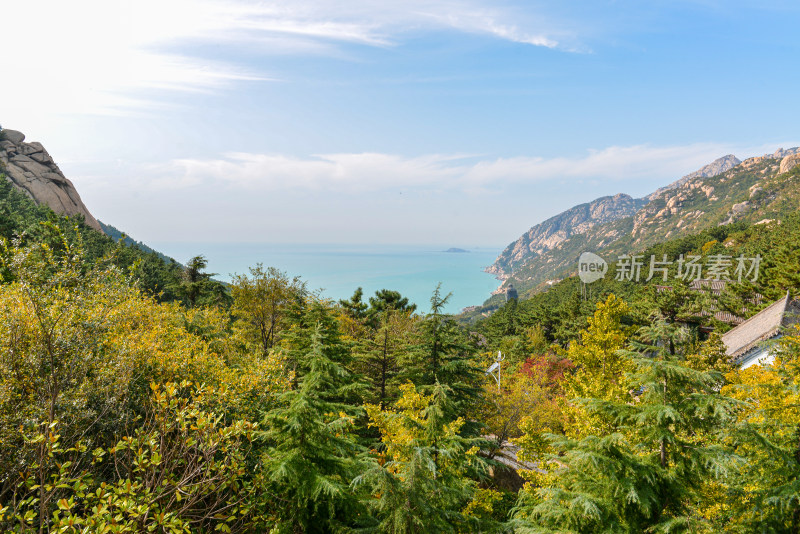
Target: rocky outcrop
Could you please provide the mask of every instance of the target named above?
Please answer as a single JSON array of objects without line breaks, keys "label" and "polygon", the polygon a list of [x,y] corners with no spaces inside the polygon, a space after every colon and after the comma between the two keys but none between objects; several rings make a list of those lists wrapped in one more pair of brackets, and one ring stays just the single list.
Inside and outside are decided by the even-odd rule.
[{"label": "rocky outcrop", "polygon": [[782,159],[792,155],[800,154],[800,147],[792,147],[794,148],[785,149],[781,148],[777,149],[774,153],[770,154],[763,155],[768,158],[775,159]]},{"label": "rocky outcrop", "polygon": [[684,184],[696,178],[701,178],[719,175],[742,163],[736,156],[730,154],[715,160],[709,164],[691,173],[684,176],[678,180],[664,187],[658,189],[646,197],[648,200],[652,200],[656,197],[667,191],[680,188]]},{"label": "rocky outcrop", "polygon": [[42,145],[37,142],[25,143],[25,135],[18,131],[5,129],[0,132],[0,172],[15,186],[39,204],[45,204],[57,213],[70,216],[82,216],[88,226],[102,232],[99,223],[86,208],[73,184],[64,176],[57,165]]},{"label": "rocky outcrop", "polygon": [[533,227],[515,242],[509,245],[486,271],[501,278],[518,264],[540,254],[553,249],[573,235],[584,233],[594,226],[626,217],[632,215],[644,205],[645,199],[635,199],[623,193],[612,196],[602,197],[590,202],[576,206]]},{"label": "rocky outcrop", "polygon": [[658,189],[646,197],[648,200],[652,200],[665,192],[681,188],[681,186],[698,178],[705,178],[719,175],[743,163],[747,167],[751,167],[767,159],[780,159],[800,153],[800,147],[785,149],[779,147],[775,152],[758,157],[754,157],[741,161],[735,156],[731,154],[724,156],[664,187]]},{"label": "rocky outcrop", "polygon": [[800,164],[800,154],[792,154],[784,157],[781,161],[779,169],[779,173],[784,173],[789,171],[799,164]]},{"label": "rocky outcrop", "polygon": [[[764,174],[773,167],[777,169],[775,160],[783,158],[781,162],[797,158],[798,148],[781,149],[771,154],[751,157],[741,161],[733,155],[725,156],[665,187],[661,188],[647,197],[650,202],[634,216],[632,234],[635,239],[632,243],[637,244],[656,227],[666,224],[667,219],[676,216],[681,216],[678,227],[682,227],[703,213],[684,212],[683,207],[686,203],[693,203],[697,201],[696,189],[702,192],[707,200],[711,202],[719,200],[715,187],[705,182],[707,178],[721,176],[732,169],[743,171],[750,171],[760,168],[760,174]],[[729,224],[744,215],[752,204],[748,202],[742,202],[732,206],[722,224]],[[751,199],[764,189],[755,183],[748,191],[748,195]],[[725,181],[724,176],[721,182]]]}]

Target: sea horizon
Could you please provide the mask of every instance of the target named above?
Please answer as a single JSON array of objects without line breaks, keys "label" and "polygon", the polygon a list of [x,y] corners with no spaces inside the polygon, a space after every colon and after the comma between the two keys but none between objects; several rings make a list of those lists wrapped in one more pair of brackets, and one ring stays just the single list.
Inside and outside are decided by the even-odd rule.
[{"label": "sea horizon", "polygon": [[[417,306],[417,312],[429,312],[431,295],[440,282],[442,294],[452,293],[444,312],[458,314],[463,308],[482,304],[501,283],[492,275],[483,270],[493,263],[504,247],[500,246],[449,244],[302,243],[214,242],[194,242],[156,241],[148,245],[182,263],[197,255],[204,255],[208,262],[207,271],[219,280],[230,282],[234,274],[249,274],[248,269],[260,263],[267,267],[276,267],[291,277],[298,276],[307,283],[309,291],[320,291],[321,296],[335,300],[350,298],[358,287],[362,287],[365,301],[379,289],[397,290]],[[450,248],[467,250],[467,252],[447,252]]]}]

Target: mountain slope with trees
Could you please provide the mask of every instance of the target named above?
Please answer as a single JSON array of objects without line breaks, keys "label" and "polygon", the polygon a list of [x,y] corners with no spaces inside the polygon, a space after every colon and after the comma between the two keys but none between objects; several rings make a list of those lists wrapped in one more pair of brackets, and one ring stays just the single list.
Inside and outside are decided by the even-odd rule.
[{"label": "mountain slope with trees", "polygon": [[[546,287],[545,282],[565,278],[577,268],[577,260],[582,252],[591,251],[598,253],[610,262],[616,261],[617,255],[638,253],[648,246],[664,240],[739,221],[750,223],[780,218],[793,212],[800,204],[800,190],[795,166],[797,149],[788,149],[761,157],[750,158],[717,175],[705,176],[701,173],[694,177],[689,176],[651,195],[646,203],[634,213],[608,222],[597,224],[582,232],[570,235],[550,249],[520,257],[510,273],[503,271],[504,283],[500,291],[512,284],[524,298]],[[500,297],[493,297],[479,313],[483,312],[501,302]]]},{"label": "mountain slope with trees", "polygon": [[[693,218],[664,204],[641,220],[663,219],[667,227],[628,236],[644,256],[760,256],[759,276],[732,277],[717,289],[695,286],[671,264],[663,277],[634,281],[612,262],[606,277],[582,289],[576,276],[568,277],[526,300],[510,301],[468,327],[441,312],[448,297],[434,287],[427,313],[396,291],[385,288],[366,298],[359,287],[350,299],[333,303],[308,290],[302,279],[259,264],[227,285],[215,283],[199,255],[183,266],[41,206],[0,177],[0,528],[4,532],[82,532],[467,533],[701,533],[800,532],[798,414],[800,383],[800,330],[787,330],[779,341],[774,365],[738,370],[728,359],[718,334],[729,327],[714,311],[747,318],[779,296],[800,294],[800,214],[796,214],[800,166],[755,160],[714,178],[712,195],[687,181],[669,193],[702,214]],[[483,372],[502,353],[502,373]]]}]

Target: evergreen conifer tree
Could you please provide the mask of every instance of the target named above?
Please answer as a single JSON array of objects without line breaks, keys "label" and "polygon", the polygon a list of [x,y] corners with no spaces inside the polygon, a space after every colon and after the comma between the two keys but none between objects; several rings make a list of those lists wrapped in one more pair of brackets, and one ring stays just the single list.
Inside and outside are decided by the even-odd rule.
[{"label": "evergreen conifer tree", "polygon": [[310,360],[308,356],[315,342],[317,335],[327,358],[348,372],[350,378],[346,384],[340,384],[340,388],[322,393],[329,399],[360,405],[362,401],[364,384],[358,376],[352,374],[353,357],[351,351],[352,341],[344,340],[336,317],[328,302],[311,297],[304,300],[294,302],[287,314],[286,322],[290,324],[278,346],[289,368],[294,374],[294,387],[298,386],[304,375],[310,372]]},{"label": "evergreen conifer tree", "polygon": [[398,355],[409,350],[411,343],[416,319],[412,314],[417,307],[396,291],[383,289],[376,292],[375,297],[369,297],[369,306],[363,315],[366,332],[357,344],[358,370],[364,374],[371,387],[366,399],[370,402],[377,402],[384,408],[396,400],[398,383],[397,376],[399,372]]},{"label": "evergreen conifer tree", "polygon": [[379,429],[385,447],[378,460],[362,475],[355,479],[354,485],[367,487],[365,500],[378,524],[373,529],[378,532],[402,534],[437,532],[479,532],[488,525],[477,518],[464,513],[465,508],[479,495],[476,479],[486,475],[486,464],[477,454],[478,440],[461,437],[459,431],[464,422],[462,418],[452,419],[450,415],[454,411],[447,387],[438,383],[434,384],[429,395],[422,394],[412,383],[401,386],[402,394],[394,410],[382,410],[376,405],[367,405],[371,425]]},{"label": "evergreen conifer tree", "polygon": [[345,299],[339,300],[339,304],[349,316],[355,319],[365,319],[369,305],[363,301],[363,287],[358,287],[354,292],[350,299],[344,300]]},{"label": "evergreen conifer tree", "polygon": [[217,273],[206,273],[207,259],[201,254],[190,259],[183,273],[183,277],[177,291],[181,296],[185,304],[189,307],[208,305],[228,305],[230,298],[224,285],[211,278]]},{"label": "evergreen conifer tree", "polygon": [[431,311],[421,322],[419,344],[400,361],[403,368],[401,377],[412,381],[425,393],[431,393],[437,383],[449,388],[452,410],[451,417],[464,416],[467,421],[463,429],[464,435],[478,436],[480,425],[468,416],[474,414],[482,401],[482,385],[483,371],[477,361],[475,343],[471,342],[467,334],[451,316],[442,312],[450,296],[442,296],[440,284],[435,290],[431,298]]},{"label": "evergreen conifer tree", "polygon": [[640,331],[640,339],[627,354],[632,360],[633,370],[625,375],[629,394],[616,399],[586,399],[582,401],[589,413],[613,423],[617,430],[601,435],[591,435],[578,439],[550,435],[549,439],[555,451],[549,458],[554,471],[542,477],[542,486],[535,495],[523,494],[516,512],[517,523],[522,532],[626,533],[645,532],[685,532],[703,525],[705,520],[696,508],[701,505],[703,485],[707,480],[722,476],[731,457],[714,436],[731,424],[736,402],[718,393],[723,380],[720,372],[695,370],[685,364],[679,350],[686,334],[676,326],[660,321]]},{"label": "evergreen conifer tree", "polygon": [[309,348],[297,366],[304,371],[298,380],[298,386],[281,395],[279,406],[265,414],[263,439],[267,442],[268,448],[263,457],[263,477],[274,494],[266,497],[273,502],[267,505],[276,519],[277,532],[331,532],[347,523],[354,524],[362,518],[358,510],[358,502],[350,488],[350,482],[360,471],[358,456],[362,451],[353,432],[354,418],[358,409],[343,402],[352,377],[340,362],[340,350],[326,325],[318,324],[309,342]]}]

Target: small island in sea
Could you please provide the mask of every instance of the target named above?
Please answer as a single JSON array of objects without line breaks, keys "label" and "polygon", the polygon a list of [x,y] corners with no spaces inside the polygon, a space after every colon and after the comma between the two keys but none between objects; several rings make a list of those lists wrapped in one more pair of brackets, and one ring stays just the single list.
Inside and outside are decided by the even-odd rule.
[{"label": "small island in sea", "polygon": [[452,247],[448,249],[443,252],[450,253],[469,253],[470,251],[465,249],[453,247]]}]

